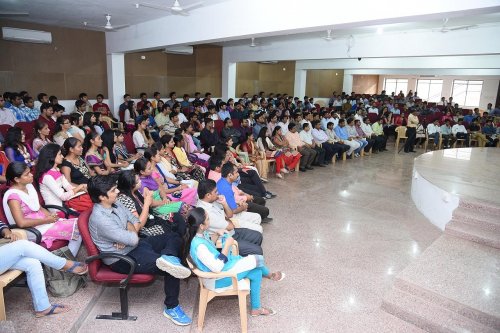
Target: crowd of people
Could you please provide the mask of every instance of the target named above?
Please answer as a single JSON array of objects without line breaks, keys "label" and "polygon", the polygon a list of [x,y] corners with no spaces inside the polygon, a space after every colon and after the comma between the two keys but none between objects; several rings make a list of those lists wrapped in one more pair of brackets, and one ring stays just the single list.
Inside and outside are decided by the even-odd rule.
[{"label": "crowd of people", "polygon": [[[262,280],[281,281],[286,275],[279,271],[272,272],[265,264],[262,246],[264,231],[262,224],[274,221],[265,202],[278,196],[266,188],[272,163],[276,178],[283,179],[291,172],[312,172],[316,167],[323,168],[344,156],[348,159],[385,152],[388,138],[396,134],[396,126],[407,126],[405,152],[414,151],[421,114],[437,112],[414,94],[391,96],[383,94],[374,96],[334,94],[327,107],[320,107],[306,96],[302,99],[284,94],[264,96],[263,92],[250,98],[246,93],[237,101],[231,98],[226,102],[219,99],[213,102],[211,94],[184,95],[181,102],[173,91],[165,102],[156,91],[151,101],[144,92],[136,104],[127,93],[117,115],[113,114],[101,95],[97,95],[97,103],[91,105],[85,92],[81,94],[69,116],[56,97],[41,93],[36,97],[42,105],[37,109],[28,93],[4,93],[0,100],[0,125],[10,125],[2,142],[4,148],[0,155],[0,183],[4,183],[2,209],[6,219],[0,225],[1,235],[14,241],[0,248],[0,257],[10,259],[0,264],[0,274],[11,268],[26,270],[31,288],[36,316],[64,313],[69,309],[61,304],[49,305],[40,271],[40,262],[55,268],[79,274],[87,273],[86,264],[59,260],[41,247],[50,249],[55,241],[66,241],[74,256],[78,253],[82,241],[77,224],[77,214],[91,209],[89,228],[92,239],[100,251],[129,255],[137,264],[135,272],[164,275],[164,315],[178,325],[189,325],[192,321],[179,304],[180,280],[190,276],[187,259],[202,271],[213,272],[229,271],[250,280],[251,316],[274,315],[276,310],[261,305],[260,299]],[[476,138],[479,146],[496,145],[498,133],[493,117],[500,115],[498,108],[482,115],[474,112],[466,120],[468,129],[463,124],[463,119],[454,119],[455,111],[427,126],[429,137],[442,134],[448,148],[454,138]],[[25,241],[17,241],[9,229],[14,228],[36,228],[41,235],[41,246]],[[103,262],[116,272],[128,273],[128,263],[115,258],[105,258]],[[204,281],[208,289],[224,288],[232,284],[229,278]],[[68,207],[72,213],[69,217],[54,208],[44,209],[43,204]],[[23,128],[15,125],[21,122],[32,124],[33,133],[26,133]],[[126,144],[127,136],[136,150],[129,151]],[[236,242],[239,252],[234,254],[233,246]]]}]

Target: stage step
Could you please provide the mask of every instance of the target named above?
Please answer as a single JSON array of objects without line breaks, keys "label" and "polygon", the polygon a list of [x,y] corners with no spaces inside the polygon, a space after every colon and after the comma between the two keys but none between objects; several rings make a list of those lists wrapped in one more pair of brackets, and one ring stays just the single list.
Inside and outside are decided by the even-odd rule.
[{"label": "stage step", "polygon": [[498,297],[498,287],[500,283],[500,276],[498,272],[500,253],[498,249],[444,234],[423,252],[421,256],[397,275],[392,291],[384,299],[382,308],[386,311],[423,329],[432,332],[500,332],[500,297]]},{"label": "stage step", "polygon": [[461,238],[498,249],[500,249],[500,231],[492,231],[484,228],[483,225],[486,223],[483,221],[479,224],[471,224],[454,219],[446,225],[445,229],[445,233],[449,235]]}]

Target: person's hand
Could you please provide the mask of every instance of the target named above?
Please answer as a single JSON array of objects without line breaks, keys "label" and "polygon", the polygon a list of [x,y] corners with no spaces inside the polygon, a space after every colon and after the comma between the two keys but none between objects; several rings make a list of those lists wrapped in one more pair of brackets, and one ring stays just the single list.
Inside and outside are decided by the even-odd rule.
[{"label": "person's hand", "polygon": [[219,195],[217,199],[217,202],[223,205],[227,203],[226,199],[224,195]]},{"label": "person's hand", "polygon": [[150,206],[152,204],[153,200],[153,191],[149,190],[148,188],[144,188],[143,195],[144,201],[144,205]]},{"label": "person's hand", "polygon": [[247,193],[246,198],[247,196],[247,201],[253,201],[254,199],[253,195],[248,195]]},{"label": "person's hand", "polygon": [[113,243],[113,245],[117,250],[121,250],[125,248],[126,245],[119,243]]},{"label": "person's hand", "polygon": [[76,193],[83,191],[87,191],[86,190],[87,185],[85,184],[81,184],[77,186],[72,190]]},{"label": "person's hand", "polygon": [[10,239],[11,242],[13,242],[19,239],[18,235],[14,233],[13,234],[9,228],[5,229],[3,233],[3,237],[6,239]]},{"label": "person's hand", "polygon": [[231,246],[235,244],[235,240],[231,237],[230,236],[226,238],[225,243],[227,246]]},{"label": "person's hand", "polygon": [[54,213],[47,215],[47,223],[52,223],[56,222],[59,218],[60,217],[56,214]]},{"label": "person's hand", "polygon": [[243,202],[239,205],[243,208],[245,209],[243,210],[247,210],[248,206],[249,205],[245,202]]}]

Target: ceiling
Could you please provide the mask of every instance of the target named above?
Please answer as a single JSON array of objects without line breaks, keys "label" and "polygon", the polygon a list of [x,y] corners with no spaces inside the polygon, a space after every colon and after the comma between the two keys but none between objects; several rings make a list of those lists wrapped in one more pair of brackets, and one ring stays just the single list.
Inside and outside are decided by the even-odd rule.
[{"label": "ceiling", "polygon": [[[136,9],[136,4],[141,2],[164,7],[172,7],[174,0],[62,0],[0,0],[0,13],[5,12],[28,12],[29,16],[23,17],[9,16],[1,16],[5,19],[36,23],[54,26],[58,26],[76,28],[83,28],[83,21],[93,25],[104,25],[106,22],[105,15],[109,13],[112,17],[111,21],[114,26],[127,25],[132,25],[172,15],[170,12],[140,6]],[[224,2],[230,0],[203,0],[203,6],[206,7],[218,3]],[[180,6],[188,6],[192,4],[200,2],[200,0],[179,0]]]}]

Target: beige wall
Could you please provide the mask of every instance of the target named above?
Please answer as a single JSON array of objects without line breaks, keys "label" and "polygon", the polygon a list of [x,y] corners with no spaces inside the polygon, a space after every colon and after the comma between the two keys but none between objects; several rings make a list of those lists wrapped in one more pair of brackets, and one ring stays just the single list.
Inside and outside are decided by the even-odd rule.
[{"label": "beige wall", "polygon": [[[344,70],[340,69],[325,69],[323,70],[307,70],[306,89],[306,96],[325,98],[330,97],[335,90],[338,94],[342,92],[343,82]],[[298,96],[301,98],[304,96]]]},{"label": "beige wall", "polygon": [[236,79],[236,96],[239,97],[245,92],[249,93],[250,95],[257,94],[261,91],[265,91],[266,95],[272,92],[273,94],[284,93],[293,94],[294,87],[295,65],[295,61],[281,61],[276,64],[264,64],[252,62],[240,63],[237,64]]},{"label": "beige wall", "polygon": [[79,29],[62,28],[14,21],[0,20],[0,26],[45,31],[52,33],[52,44],[46,44],[26,43],[0,40],[0,92],[25,90],[35,97],[40,92],[44,92],[50,95],[55,95],[60,99],[76,99],[81,92],[85,92],[93,99],[99,92],[107,96],[107,85],[105,39],[104,33]]},{"label": "beige wall", "polygon": [[[201,45],[195,46],[193,55],[183,55],[167,54],[160,51],[155,51],[131,53],[125,55],[126,92],[137,98],[141,92],[146,92],[151,98],[154,91],[160,92],[162,97],[168,96],[169,92],[174,91],[180,96],[185,93],[192,95],[197,91],[202,93],[211,92],[214,97],[221,96],[222,89],[221,85],[222,69],[222,47]],[[147,57],[142,61],[141,56]]]},{"label": "beige wall", "polygon": [[353,75],[353,86],[352,91],[353,91],[359,94],[375,94],[379,92],[378,86],[379,80],[379,75]]}]

